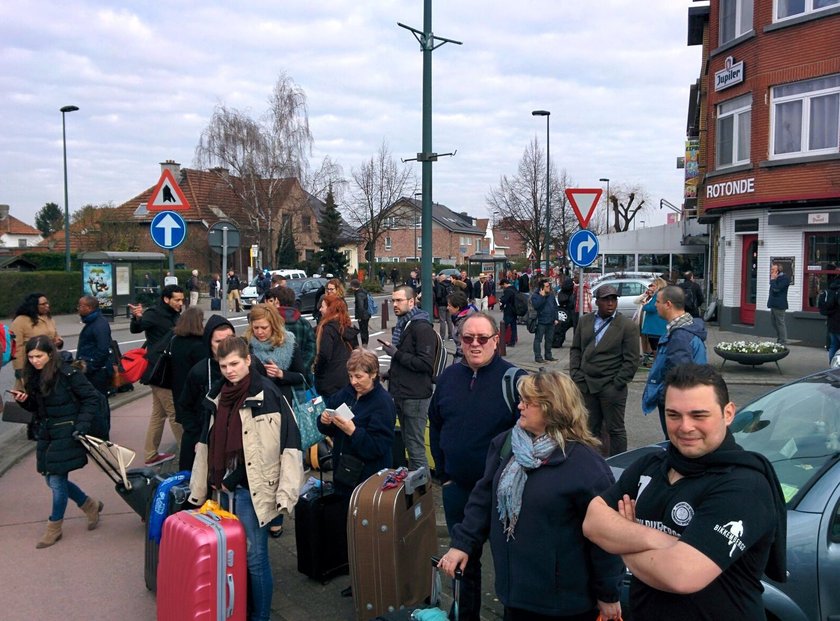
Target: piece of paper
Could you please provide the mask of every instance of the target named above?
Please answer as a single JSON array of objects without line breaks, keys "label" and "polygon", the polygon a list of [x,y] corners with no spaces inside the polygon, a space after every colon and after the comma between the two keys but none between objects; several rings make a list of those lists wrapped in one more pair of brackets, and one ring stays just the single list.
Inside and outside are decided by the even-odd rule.
[{"label": "piece of paper", "polygon": [[344,402],[335,409],[335,415],[346,420],[350,420],[354,418],[354,415],[351,409]]}]

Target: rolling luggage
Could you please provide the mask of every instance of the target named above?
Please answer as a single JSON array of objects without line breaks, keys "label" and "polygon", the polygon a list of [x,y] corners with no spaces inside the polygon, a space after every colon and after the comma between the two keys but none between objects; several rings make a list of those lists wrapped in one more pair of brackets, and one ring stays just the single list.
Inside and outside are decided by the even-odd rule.
[{"label": "rolling luggage", "polygon": [[335,576],[346,574],[348,570],[346,514],[347,510],[347,499],[334,494],[331,485],[322,481],[320,488],[311,490],[300,496],[295,508],[295,532],[298,571],[313,579],[324,582]]},{"label": "rolling luggage", "polygon": [[165,520],[160,550],[157,580],[157,621],[245,621],[247,605],[247,582],[246,539],[243,527],[237,519],[223,518],[212,512],[202,514],[196,511],[179,511]]},{"label": "rolling luggage", "polygon": [[[446,579],[444,573],[437,568],[439,557],[431,557],[432,571],[432,585],[429,606],[423,606],[419,609],[427,611],[426,618],[432,618],[449,619],[448,614],[439,607],[441,605],[442,581]],[[413,621],[418,617],[414,615],[417,609],[410,607],[407,607],[376,617],[376,621]],[[460,585],[462,574],[460,568],[456,573],[453,588],[453,598],[452,617],[453,621],[459,621]],[[437,613],[434,617],[429,613]]]},{"label": "rolling luggage", "polygon": [[[189,495],[189,479],[169,485],[165,485],[168,489],[160,488],[168,479],[161,475],[157,475],[153,483],[153,491],[150,493],[145,515],[145,547],[144,576],[146,588],[155,593],[157,586],[157,570],[159,563],[160,533],[158,520],[152,519],[152,512],[158,502],[162,503],[160,509],[165,519],[172,514],[187,508]],[[177,475],[169,478],[174,479],[181,478]],[[164,493],[164,497],[160,497],[159,491]]]},{"label": "rolling luggage", "polygon": [[432,588],[428,566],[429,558],[436,553],[438,545],[434,504],[428,467],[407,473],[403,480],[400,471],[383,469],[356,487],[351,497],[347,527],[351,581],[357,620],[362,621],[406,607],[415,607],[425,600]]},{"label": "rolling luggage", "polygon": [[219,298],[211,298],[210,303],[210,310],[213,311],[221,311],[221,299]]}]

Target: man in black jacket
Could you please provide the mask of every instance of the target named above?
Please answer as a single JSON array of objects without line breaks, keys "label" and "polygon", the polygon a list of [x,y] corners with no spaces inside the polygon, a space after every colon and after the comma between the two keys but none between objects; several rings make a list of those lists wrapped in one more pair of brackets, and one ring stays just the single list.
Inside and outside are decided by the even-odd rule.
[{"label": "man in black jacket", "polygon": [[358,279],[352,279],[350,285],[350,289],[354,296],[355,317],[359,327],[361,342],[363,346],[367,346],[369,341],[369,328],[368,324],[371,317],[368,311],[367,304],[367,293],[361,286]]},{"label": "man in black jacket", "polygon": [[[168,285],[162,290],[160,302],[146,310],[141,305],[129,306],[132,313],[130,333],[145,333],[149,364],[145,377],[151,373],[157,358],[165,347],[165,340],[171,339],[171,331],[177,321],[184,304],[184,291],[179,285]],[[182,433],[181,425],[175,421],[175,412],[172,389],[151,386],[153,398],[152,410],[144,448],[146,466],[153,466],[174,458],[175,454],[158,452],[167,417],[176,440],[180,445]]]},{"label": "man in black jacket", "polygon": [[214,314],[208,319],[204,329],[203,339],[207,347],[208,358],[197,363],[189,370],[186,381],[177,398],[178,414],[176,421],[184,428],[179,459],[179,469],[184,470],[192,470],[195,454],[195,445],[199,441],[204,421],[203,407],[204,397],[209,391],[211,386],[221,380],[222,376],[216,355],[219,343],[229,336],[235,335],[235,327],[222,316]]},{"label": "man in black jacket", "polygon": [[454,290],[450,277],[441,272],[434,283],[433,289],[434,289],[435,304],[437,308],[440,325],[439,331],[442,339],[454,340],[454,326],[447,304],[448,297]]},{"label": "man in black jacket", "polygon": [[80,298],[78,304],[78,312],[84,325],[79,335],[77,347],[76,359],[85,361],[85,375],[88,380],[103,395],[107,396],[111,388],[111,379],[113,375],[113,367],[110,349],[111,341],[111,331],[109,323],[103,316],[99,308],[99,300],[93,296],[87,295]]},{"label": "man in black jacket", "polygon": [[437,344],[437,339],[428,313],[417,307],[413,287],[405,285],[395,289],[392,295],[393,308],[398,321],[393,331],[391,342],[381,341],[383,349],[391,358],[391,365],[388,374],[389,391],[394,399],[404,442],[409,458],[409,469],[415,470],[428,465],[425,450],[425,430],[428,417],[429,402],[432,394],[432,376]]}]

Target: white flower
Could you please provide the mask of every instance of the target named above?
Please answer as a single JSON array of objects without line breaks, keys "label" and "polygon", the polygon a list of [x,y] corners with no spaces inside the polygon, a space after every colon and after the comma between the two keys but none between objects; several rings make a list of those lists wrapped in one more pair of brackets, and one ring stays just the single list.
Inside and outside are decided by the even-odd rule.
[{"label": "white flower", "polygon": [[733,342],[721,342],[716,345],[716,349],[727,352],[743,353],[750,354],[760,354],[779,353],[787,350],[786,346],[770,341],[757,342],[745,341],[737,341]]}]

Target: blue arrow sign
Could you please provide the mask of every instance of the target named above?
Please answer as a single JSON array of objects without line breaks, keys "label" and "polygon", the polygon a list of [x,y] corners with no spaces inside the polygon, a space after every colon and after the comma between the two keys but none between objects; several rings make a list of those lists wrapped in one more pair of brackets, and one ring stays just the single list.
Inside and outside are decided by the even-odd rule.
[{"label": "blue arrow sign", "polygon": [[162,211],[155,216],[151,222],[150,227],[151,238],[157,245],[164,249],[174,249],[185,241],[187,230],[186,223],[182,217],[177,213],[172,211]]},{"label": "blue arrow sign", "polygon": [[568,255],[575,264],[581,267],[585,267],[590,265],[597,259],[599,252],[599,244],[597,236],[587,229],[583,229],[576,232],[569,241],[568,248]]}]

